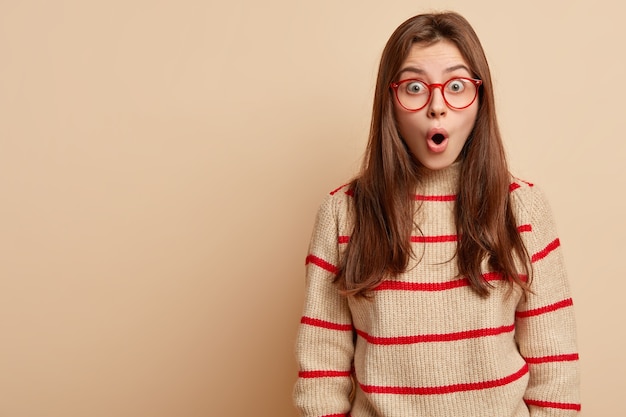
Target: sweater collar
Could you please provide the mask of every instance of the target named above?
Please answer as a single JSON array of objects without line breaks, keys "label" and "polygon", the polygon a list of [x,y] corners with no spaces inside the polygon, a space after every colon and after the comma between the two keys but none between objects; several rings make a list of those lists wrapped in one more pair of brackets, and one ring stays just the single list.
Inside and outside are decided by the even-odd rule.
[{"label": "sweater collar", "polygon": [[435,196],[442,196],[457,195],[458,189],[461,166],[461,162],[458,161],[447,167],[439,170],[424,169],[420,170],[416,195]]}]

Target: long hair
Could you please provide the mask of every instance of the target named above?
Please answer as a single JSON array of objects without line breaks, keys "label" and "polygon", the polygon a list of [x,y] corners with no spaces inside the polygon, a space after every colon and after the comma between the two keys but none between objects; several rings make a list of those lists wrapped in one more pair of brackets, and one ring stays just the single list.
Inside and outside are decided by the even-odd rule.
[{"label": "long hair", "polygon": [[496,117],[492,83],[488,64],[478,37],[466,19],[455,12],[418,15],[407,20],[394,31],[383,51],[378,72],[368,144],[360,173],[350,184],[353,197],[354,227],[335,281],[344,295],[365,296],[386,277],[393,277],[405,271],[413,254],[410,237],[414,227],[415,202],[413,196],[420,177],[420,166],[400,136],[395,122],[393,96],[389,87],[399,74],[401,66],[415,43],[431,44],[444,39],[455,43],[476,78],[483,80],[478,99],[479,107],[475,124],[461,152],[460,184],[455,207],[455,222],[459,238],[456,255],[459,274],[467,278],[473,290],[482,296],[487,296],[492,285],[482,277],[481,262],[486,258],[491,269],[502,274],[507,281],[517,284],[527,292],[528,286],[516,266],[516,259],[520,260],[526,276],[530,279],[529,256],[517,229],[510,203],[510,176]]}]

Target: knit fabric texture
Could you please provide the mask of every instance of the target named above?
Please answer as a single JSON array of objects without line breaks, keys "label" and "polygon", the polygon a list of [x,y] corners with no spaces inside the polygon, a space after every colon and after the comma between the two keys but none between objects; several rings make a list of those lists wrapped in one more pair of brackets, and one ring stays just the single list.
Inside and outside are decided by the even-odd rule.
[{"label": "knit fabric texture", "polygon": [[346,185],[330,194],[319,209],[306,260],[305,301],[296,346],[299,373],[294,392],[295,404],[303,417],[452,417],[563,417],[576,415],[580,409],[578,356],[573,306],[558,237],[548,204],[538,187],[513,178],[510,187],[511,203],[520,233],[532,259],[533,273],[530,287],[532,292],[525,297],[518,287],[509,284],[483,264],[484,277],[494,286],[488,298],[482,298],[472,290],[467,279],[459,276],[455,256],[457,238],[454,217],[454,208],[459,180],[459,163],[448,168],[430,172],[416,192],[416,228],[411,240],[415,255],[405,273],[383,281],[367,299],[341,296],[333,280],[352,231],[351,194]]}]

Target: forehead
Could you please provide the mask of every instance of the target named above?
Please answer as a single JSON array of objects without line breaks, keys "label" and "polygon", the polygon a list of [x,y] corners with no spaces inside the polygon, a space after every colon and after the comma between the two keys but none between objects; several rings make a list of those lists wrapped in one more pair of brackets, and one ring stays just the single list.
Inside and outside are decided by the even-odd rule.
[{"label": "forehead", "polygon": [[463,57],[459,49],[453,42],[444,39],[433,43],[417,43],[413,44],[400,69],[400,72],[409,71],[423,73],[427,75],[437,76],[437,75],[458,70],[464,70],[469,71],[469,65]]}]

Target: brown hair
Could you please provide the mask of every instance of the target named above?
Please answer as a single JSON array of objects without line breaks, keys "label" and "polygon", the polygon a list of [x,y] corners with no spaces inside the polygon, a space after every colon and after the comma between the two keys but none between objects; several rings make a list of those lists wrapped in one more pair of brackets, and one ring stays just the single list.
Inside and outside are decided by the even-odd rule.
[{"label": "brown hair", "polygon": [[399,135],[393,112],[393,97],[389,86],[397,77],[401,66],[414,43],[434,43],[445,38],[455,44],[477,78],[482,80],[477,117],[474,127],[461,153],[460,184],[455,207],[456,230],[459,237],[456,258],[460,275],[466,276],[474,290],[482,296],[488,295],[491,285],[482,277],[481,260],[487,259],[491,269],[502,274],[510,283],[516,283],[526,291],[528,287],[517,271],[515,259],[521,260],[529,280],[530,266],[528,254],[517,229],[510,204],[510,176],[496,117],[491,77],[487,61],[478,37],[466,19],[454,12],[418,15],[407,20],[396,29],[385,46],[380,63],[375,93],[369,139],[361,173],[350,184],[353,196],[354,228],[335,281],[345,295],[365,296],[386,277],[392,277],[404,272],[413,253],[410,238],[414,225],[415,202],[413,196],[420,177],[420,166]]}]

